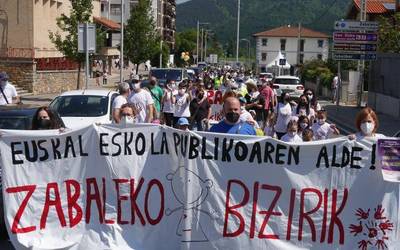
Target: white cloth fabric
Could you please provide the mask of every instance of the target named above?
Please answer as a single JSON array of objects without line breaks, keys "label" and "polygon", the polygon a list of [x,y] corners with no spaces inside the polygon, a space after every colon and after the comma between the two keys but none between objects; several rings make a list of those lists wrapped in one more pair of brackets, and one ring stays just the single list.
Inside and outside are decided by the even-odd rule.
[{"label": "white cloth fabric", "polygon": [[127,102],[127,100],[125,96],[121,95],[117,96],[114,100],[112,104],[112,109],[120,109],[122,105],[126,104]]},{"label": "white cloth fabric", "polygon": [[307,115],[307,112],[305,108],[300,108],[299,111],[298,115],[296,112],[297,112],[297,108],[294,108],[293,112],[293,116],[297,116],[298,117],[303,115],[308,117],[310,119],[313,117],[315,117],[315,112],[313,108],[310,108],[309,113],[309,115]]},{"label": "white cloth fabric", "polygon": [[314,123],[311,128],[313,132],[314,136],[314,140],[323,140],[328,139],[333,137],[333,131],[330,126],[331,126],[329,123],[325,122],[325,123],[321,125],[318,123]]},{"label": "white cloth fabric", "polygon": [[294,142],[296,143],[303,142],[302,138],[297,134],[294,135],[296,136],[291,136],[288,134],[284,134],[286,135],[282,136],[281,140],[285,142]]},{"label": "white cloth fabric", "polygon": [[137,113],[138,111],[137,118],[137,123],[144,123],[146,122],[148,107],[149,105],[153,105],[154,103],[153,99],[151,95],[148,91],[144,90],[143,90],[138,91],[140,92],[134,93],[129,97],[128,102],[133,104],[135,106]]},{"label": "white cloth fabric", "polygon": [[[18,96],[17,92],[14,86],[8,82],[7,83],[3,89],[4,94],[8,101],[8,104],[10,104],[13,102],[13,98]],[[7,102],[2,93],[0,91],[0,105],[7,105]]]},{"label": "white cloth fabric", "polygon": [[189,96],[190,95],[186,93],[183,95],[178,95],[180,94],[175,95],[176,100],[175,105],[174,117],[189,117],[191,116],[189,107],[190,105]]},{"label": "white cloth fabric", "polygon": [[[175,109],[175,105],[176,104],[172,103],[171,92],[169,91],[165,91],[164,93],[163,106],[163,110],[161,110],[165,113],[174,113]],[[173,90],[172,92],[172,96],[173,96],[177,95],[178,91],[177,90]]]},{"label": "white cloth fabric", "polygon": [[287,129],[287,126],[292,116],[292,109],[290,104],[288,103],[286,104],[280,103],[279,102],[275,109],[275,113],[277,114],[277,121],[275,127],[275,131],[281,133],[286,133]]}]

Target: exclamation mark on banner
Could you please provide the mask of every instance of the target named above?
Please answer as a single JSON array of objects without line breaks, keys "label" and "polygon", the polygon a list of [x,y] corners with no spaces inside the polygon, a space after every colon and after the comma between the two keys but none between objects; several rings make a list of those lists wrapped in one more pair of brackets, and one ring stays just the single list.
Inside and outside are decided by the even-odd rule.
[{"label": "exclamation mark on banner", "polygon": [[376,156],[375,152],[376,154],[376,144],[373,144],[371,154],[372,154],[371,157],[371,164],[370,168],[371,170],[375,170],[376,169],[375,164]]}]

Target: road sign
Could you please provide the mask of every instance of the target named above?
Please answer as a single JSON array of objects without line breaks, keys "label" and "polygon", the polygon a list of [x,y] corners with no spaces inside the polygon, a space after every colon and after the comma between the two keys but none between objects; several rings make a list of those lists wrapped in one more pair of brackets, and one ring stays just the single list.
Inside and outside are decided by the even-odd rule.
[{"label": "road sign", "polygon": [[[78,27],[78,52],[83,53],[87,52],[86,51],[86,45],[87,43],[88,45],[88,49],[89,53],[95,53],[96,49],[96,28],[95,24],[88,24],[87,26],[88,32],[87,37],[85,31],[86,31],[85,26],[85,24],[79,24]],[[86,44],[86,38],[88,39]]]},{"label": "road sign", "polygon": [[336,51],[340,51],[347,52],[345,51],[358,52],[363,52],[361,53],[368,52],[376,52],[377,48],[377,45],[375,44],[363,44],[359,43],[355,44],[349,43],[335,43],[333,48],[335,52]]},{"label": "road sign", "polygon": [[367,33],[349,32],[334,32],[334,34],[333,38],[334,42],[349,43],[357,42],[372,43],[376,43],[378,39],[378,35],[375,33]]},{"label": "road sign", "polygon": [[378,31],[379,27],[379,23],[378,22],[364,21],[360,21],[346,20],[344,21],[336,21],[334,25],[334,29],[339,31]]},{"label": "road sign", "polygon": [[374,54],[369,54],[351,53],[334,53],[334,60],[375,60],[377,59],[377,55],[373,53]]},{"label": "road sign", "polygon": [[216,54],[210,54],[209,57],[209,63],[213,64],[217,64],[218,62],[218,55]]},{"label": "road sign", "polygon": [[286,59],[279,59],[279,65],[282,66],[286,65]]}]

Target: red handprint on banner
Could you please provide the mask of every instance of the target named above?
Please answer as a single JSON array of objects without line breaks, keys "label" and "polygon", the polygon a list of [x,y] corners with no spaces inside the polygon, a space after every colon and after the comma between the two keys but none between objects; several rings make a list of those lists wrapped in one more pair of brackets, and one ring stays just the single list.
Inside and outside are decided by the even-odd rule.
[{"label": "red handprint on banner", "polygon": [[359,208],[356,212],[356,214],[355,215],[359,217],[358,220],[364,219],[368,219],[370,210],[369,208],[367,211],[362,210],[364,209]]},{"label": "red handprint on banner", "polygon": [[384,214],[385,210],[382,205],[378,205],[374,210],[373,218],[369,216],[371,209],[367,209],[359,208],[355,211],[355,215],[357,219],[358,223],[348,225],[351,234],[355,237],[361,239],[357,242],[359,250],[368,250],[368,244],[372,249],[384,250],[389,248],[387,242],[389,239],[388,235],[390,231],[393,231],[394,225]]},{"label": "red handprint on banner", "polygon": [[383,210],[381,205],[377,205],[379,206],[375,209],[373,210],[375,210],[374,217],[377,220],[386,219],[386,217],[383,217],[383,214],[385,210],[384,208]]},{"label": "red handprint on banner", "polygon": [[354,233],[354,237],[355,236],[363,231],[363,228],[362,223],[360,220],[359,225],[357,225],[351,224],[349,227],[351,231],[350,232],[350,233]]}]

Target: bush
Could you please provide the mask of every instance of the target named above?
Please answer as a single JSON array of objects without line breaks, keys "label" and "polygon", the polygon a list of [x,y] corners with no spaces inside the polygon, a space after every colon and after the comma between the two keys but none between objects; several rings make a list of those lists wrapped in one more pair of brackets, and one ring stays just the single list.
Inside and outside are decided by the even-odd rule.
[{"label": "bush", "polygon": [[307,61],[300,70],[302,81],[312,81],[316,82],[318,78],[320,79],[320,83],[324,86],[325,86],[329,88],[334,77],[334,74],[325,61],[319,60],[310,60],[312,61]]}]

